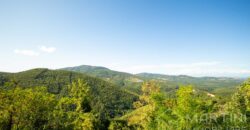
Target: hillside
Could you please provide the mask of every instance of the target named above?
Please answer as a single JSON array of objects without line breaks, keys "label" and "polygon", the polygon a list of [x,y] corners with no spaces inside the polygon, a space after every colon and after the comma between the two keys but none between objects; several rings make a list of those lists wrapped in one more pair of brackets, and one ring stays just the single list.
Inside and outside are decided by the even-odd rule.
[{"label": "hillside", "polygon": [[59,70],[65,70],[77,72],[83,73],[89,75],[96,77],[101,78],[118,86],[124,87],[125,86],[138,86],[137,83],[139,83],[139,84],[143,82],[143,80],[139,79],[141,78],[137,76],[129,73],[121,72],[116,71],[108,69],[109,68],[94,66],[83,65],[74,67],[63,68]]},{"label": "hillside", "polygon": [[[16,73],[0,73],[0,129],[27,129],[31,128],[44,129],[108,129],[112,130],[121,129],[173,129],[198,128],[201,126],[212,126],[217,125],[222,128],[226,128],[224,122],[204,122],[193,123],[188,120],[181,121],[189,114],[194,117],[197,114],[214,114],[219,116],[214,119],[219,121],[224,114],[232,113],[245,112],[249,113],[249,80],[237,88],[226,86],[231,84],[236,83],[237,79],[229,78],[219,78],[207,77],[199,78],[187,76],[172,76],[153,74],[139,74],[135,76],[147,82],[137,82],[137,85],[142,84],[141,87],[131,86],[140,90],[139,94],[127,86],[122,87],[101,79],[103,77],[94,77],[81,73],[64,70],[52,70],[40,68]],[[226,85],[222,87],[218,87],[225,95],[225,91],[230,91],[230,96],[221,98],[219,94],[209,92],[217,89],[216,85]],[[225,124],[236,125],[233,123],[241,123],[242,126],[248,127],[249,122],[225,122]],[[193,86],[183,84],[203,85],[208,87]],[[247,120],[249,120],[249,116],[246,116]],[[106,71],[109,69],[103,68],[102,68]],[[181,84],[185,86],[177,86]],[[231,96],[232,92],[235,95]],[[233,88],[233,91],[229,90]]]},{"label": "hillside", "polygon": [[189,85],[191,85],[198,89],[210,92],[223,96],[229,95],[235,92],[237,86],[244,82],[244,79],[235,78],[225,77],[194,77],[183,75],[176,76],[168,75],[157,74],[145,73],[141,73],[136,75],[146,80],[154,79],[155,80],[159,81],[166,89],[168,88],[172,88],[176,86]]},{"label": "hillside", "polygon": [[183,75],[176,76],[166,75],[159,74],[143,73],[139,73],[141,74],[136,74],[136,75],[145,79],[154,79],[156,80],[169,82],[181,84],[191,84],[195,86],[204,87],[204,88],[209,87],[213,88],[214,87],[225,87],[236,86],[243,82],[245,80],[241,79],[232,78],[224,77],[194,77]]},{"label": "hillside", "polygon": [[68,85],[77,79],[81,79],[89,85],[91,94],[91,100],[90,104],[93,112],[103,114],[101,113],[105,113],[110,117],[122,115],[124,111],[131,109],[133,101],[136,100],[137,97],[124,91],[117,87],[107,82],[97,78],[91,77],[87,75],[79,73],[61,70],[37,69],[34,69],[26,71],[17,73],[0,73],[0,88],[9,89],[15,88],[17,86],[24,88],[29,88],[43,86],[47,88],[48,92],[55,94],[59,96],[64,94]]},{"label": "hillside", "polygon": [[[190,129],[214,129],[212,128],[227,129],[229,125],[231,128],[236,127],[244,129],[250,129],[249,122],[250,102],[249,104],[250,96],[250,89],[249,80],[238,86],[237,90],[232,97],[228,97],[231,99],[225,102],[221,102],[222,99],[215,96],[209,93],[201,91],[195,89],[191,86],[183,86],[178,88],[175,92],[171,93],[172,96],[167,95],[167,96],[158,91],[158,87],[154,82],[150,82],[143,84],[142,89],[143,94],[140,96],[140,100],[136,102],[136,109],[125,115],[121,117],[114,119],[111,124],[109,128],[113,130],[118,129],[151,129],[162,129],[166,130],[179,129],[183,130]],[[209,115],[212,117],[202,118],[206,121],[199,121],[197,117],[201,117],[204,115]],[[234,114],[234,117],[228,117],[232,114]],[[240,120],[232,120],[236,117],[236,118]],[[226,116],[229,118],[222,118]]]},{"label": "hillside", "polygon": [[96,77],[106,78],[106,80],[119,79],[123,79],[134,75],[131,74],[122,72],[114,71],[104,67],[95,66],[81,65],[82,66],[70,67],[66,68],[62,68],[61,70],[65,70],[77,72],[88,74]]},{"label": "hillside", "polygon": [[90,75],[96,77],[101,78],[105,80],[115,84],[115,85],[120,86],[132,91],[139,92],[139,87],[142,83],[143,81],[152,80],[157,80],[161,86],[161,89],[165,91],[166,92],[170,91],[174,89],[178,86],[187,85],[191,85],[199,89],[223,96],[230,95],[237,89],[235,88],[245,80],[243,79],[232,78],[224,77],[194,77],[183,75],[176,76],[170,75],[155,74],[149,73],[145,73],[133,74],[115,71],[104,67],[90,66],[86,65],[82,65],[82,66],[71,67],[67,68],[63,68],[62,70],[68,70],[82,73]]}]

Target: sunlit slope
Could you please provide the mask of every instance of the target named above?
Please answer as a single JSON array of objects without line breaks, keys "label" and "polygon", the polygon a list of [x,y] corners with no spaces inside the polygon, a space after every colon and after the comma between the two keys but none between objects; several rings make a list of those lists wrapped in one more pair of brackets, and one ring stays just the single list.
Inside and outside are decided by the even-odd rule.
[{"label": "sunlit slope", "polygon": [[[119,87],[114,86],[114,85],[107,82],[98,78],[96,78],[80,73],[69,71],[60,70],[38,69],[30,70],[18,73],[0,73],[0,87],[7,89],[12,89],[16,87],[14,86],[19,86],[25,88],[40,86],[44,86],[48,88],[48,92],[53,93],[59,95],[63,95],[66,89],[68,84],[78,79],[81,79],[89,85],[91,90],[91,106],[95,112],[99,112],[104,111],[114,117],[114,114],[118,114],[131,108],[132,107],[132,103],[137,97],[123,90]],[[115,110],[120,110],[119,112],[115,112]]]}]

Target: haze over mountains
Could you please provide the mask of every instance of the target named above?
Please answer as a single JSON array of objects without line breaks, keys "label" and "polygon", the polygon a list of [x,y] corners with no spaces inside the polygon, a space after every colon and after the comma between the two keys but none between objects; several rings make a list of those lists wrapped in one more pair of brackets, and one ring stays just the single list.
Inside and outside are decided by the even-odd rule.
[{"label": "haze over mountains", "polygon": [[[144,77],[144,76],[148,77],[152,77],[156,78],[165,77],[165,78],[170,77],[182,77],[199,78],[222,78],[220,79],[227,78],[236,79],[240,79],[242,78],[233,77],[221,76],[223,77],[209,76],[203,76],[197,77],[186,75],[169,75],[165,74],[151,73],[145,72],[134,74],[133,74],[126,72],[122,72],[113,70],[106,67],[101,66],[83,65],[79,65],[81,66],[76,66],[72,67],[60,68],[63,70],[68,70],[78,72],[85,73],[100,77],[105,76],[123,75],[132,76],[140,76]],[[248,78],[244,78],[242,79],[246,79]]]}]

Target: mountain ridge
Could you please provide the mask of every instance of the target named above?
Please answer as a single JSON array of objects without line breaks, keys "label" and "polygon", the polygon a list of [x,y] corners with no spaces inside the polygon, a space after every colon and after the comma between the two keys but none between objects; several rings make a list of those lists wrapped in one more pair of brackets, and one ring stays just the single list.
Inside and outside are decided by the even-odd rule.
[{"label": "mountain ridge", "polygon": [[182,74],[176,75],[167,74],[159,73],[147,72],[133,73],[135,74],[131,73],[122,71],[114,70],[110,68],[102,66],[88,65],[77,65],[79,66],[66,67],[58,69],[61,70],[70,70],[78,68],[91,68],[92,70],[99,69],[107,70],[115,72],[128,74],[131,75],[139,75],[144,74],[159,75],[166,76],[181,77],[185,77],[200,78],[225,78],[240,79],[244,80],[248,79],[248,77],[244,78],[240,77],[236,77],[224,76],[195,76]]},{"label": "mountain ridge", "polygon": [[[162,88],[164,92],[165,91],[173,90],[176,86],[180,86],[191,85],[199,89],[210,92],[211,93],[215,93],[221,95],[229,95],[233,93],[238,85],[239,85],[246,79],[227,77],[208,77],[210,76],[202,77],[196,77],[185,75],[168,75],[162,74],[146,73],[142,73],[134,74],[116,71],[105,67],[96,66],[82,65],[80,66],[62,68],[62,70],[66,70],[71,71],[78,72],[103,79],[104,80],[112,83],[116,85],[135,92],[139,93],[139,89],[143,82],[151,80],[155,80],[158,81]],[[226,89],[230,91],[224,91],[224,88],[228,88]]]}]

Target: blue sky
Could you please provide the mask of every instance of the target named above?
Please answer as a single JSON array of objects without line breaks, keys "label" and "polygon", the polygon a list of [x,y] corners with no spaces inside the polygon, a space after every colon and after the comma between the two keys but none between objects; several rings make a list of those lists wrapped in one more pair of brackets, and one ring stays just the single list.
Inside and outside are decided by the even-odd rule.
[{"label": "blue sky", "polygon": [[90,65],[105,66],[115,70],[124,71],[133,73],[148,72],[167,74],[184,74],[196,76],[238,76],[243,77],[250,76],[250,1],[246,0],[35,0],[26,0],[22,1],[18,0],[0,0],[0,71],[6,71],[15,72],[33,68],[42,67],[54,69],[64,67],[85,64]]}]

